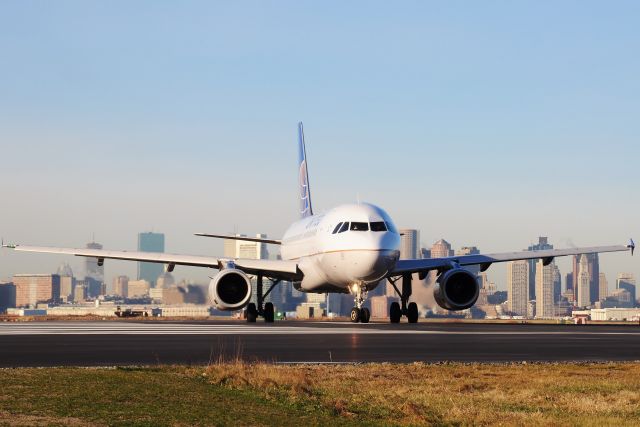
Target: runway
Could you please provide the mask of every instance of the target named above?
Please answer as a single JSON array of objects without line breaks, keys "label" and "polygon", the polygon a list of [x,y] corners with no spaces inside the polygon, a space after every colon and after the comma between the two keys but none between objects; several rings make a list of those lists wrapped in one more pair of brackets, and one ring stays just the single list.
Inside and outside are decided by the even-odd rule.
[{"label": "runway", "polygon": [[239,358],[249,361],[264,361],[278,363],[428,362],[447,361],[481,362],[534,361],[605,361],[640,360],[640,327],[636,326],[508,324],[427,323],[393,325],[384,323],[354,324],[346,322],[285,322],[248,324],[236,321],[172,322],[144,321],[110,321],[98,322],[69,321],[51,322],[0,323],[0,367],[31,366],[100,366],[166,364],[202,364]]}]

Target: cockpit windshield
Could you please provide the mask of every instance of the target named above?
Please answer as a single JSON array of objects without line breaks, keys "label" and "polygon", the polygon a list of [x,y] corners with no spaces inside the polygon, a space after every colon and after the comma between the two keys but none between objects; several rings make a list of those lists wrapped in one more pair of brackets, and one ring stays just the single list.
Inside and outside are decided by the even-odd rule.
[{"label": "cockpit windshield", "polygon": [[371,231],[378,232],[382,232],[387,231],[387,228],[385,222],[381,221],[379,222],[372,222],[370,223],[370,227]]},{"label": "cockpit windshield", "polygon": [[355,231],[368,231],[369,229],[369,224],[366,222],[351,222],[350,230]]},{"label": "cockpit windshield", "polygon": [[349,228],[349,222],[344,222],[343,224],[342,222],[342,227],[340,228],[339,233],[342,233],[348,230]]}]

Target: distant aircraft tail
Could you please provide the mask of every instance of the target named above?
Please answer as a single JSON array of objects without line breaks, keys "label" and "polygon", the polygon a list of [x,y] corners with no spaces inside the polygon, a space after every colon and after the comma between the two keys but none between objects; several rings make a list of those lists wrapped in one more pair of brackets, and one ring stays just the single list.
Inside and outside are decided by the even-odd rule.
[{"label": "distant aircraft tail", "polygon": [[299,167],[299,178],[300,216],[303,218],[313,215],[311,200],[311,194],[310,190],[307,166],[303,126],[302,122],[298,122],[298,137],[299,159],[298,163]]}]

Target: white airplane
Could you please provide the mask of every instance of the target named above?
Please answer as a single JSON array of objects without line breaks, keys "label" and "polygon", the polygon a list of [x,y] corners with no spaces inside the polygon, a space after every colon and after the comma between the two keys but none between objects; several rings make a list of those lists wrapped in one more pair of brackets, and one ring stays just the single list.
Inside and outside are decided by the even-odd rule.
[{"label": "white airplane", "polygon": [[[66,254],[97,259],[99,265],[103,265],[105,259],[129,260],[165,264],[167,271],[172,271],[176,265],[196,266],[218,269],[219,273],[209,282],[209,298],[212,305],[221,310],[239,310],[246,307],[246,319],[254,323],[259,315],[267,322],[274,322],[274,305],[263,300],[280,281],[291,281],[298,291],[316,293],[351,293],[354,297],[354,306],[351,312],[351,321],[369,323],[370,311],[363,306],[367,293],[385,279],[392,284],[401,301],[390,304],[390,321],[397,324],[404,314],[410,324],[418,321],[418,309],[415,302],[409,302],[412,293],[411,282],[412,274],[417,273],[423,279],[429,271],[436,271],[438,276],[434,292],[435,301],[443,308],[449,310],[464,310],[474,305],[479,295],[479,284],[475,276],[466,270],[464,266],[479,265],[482,272],[487,270],[493,263],[529,259],[542,259],[547,266],[555,257],[595,253],[629,251],[633,254],[635,247],[633,240],[627,245],[516,252],[459,256],[425,259],[399,259],[400,235],[389,215],[380,207],[365,203],[341,205],[323,214],[313,215],[302,122],[298,126],[300,219],[290,226],[281,240],[199,233],[198,236],[249,241],[280,245],[282,260],[233,259],[204,256],[177,255],[173,254],[13,245],[1,245],[18,251]],[[252,287],[249,275],[257,276],[257,301],[251,302]],[[270,279],[270,288],[264,293],[263,278]],[[401,289],[395,284],[401,279]]]}]

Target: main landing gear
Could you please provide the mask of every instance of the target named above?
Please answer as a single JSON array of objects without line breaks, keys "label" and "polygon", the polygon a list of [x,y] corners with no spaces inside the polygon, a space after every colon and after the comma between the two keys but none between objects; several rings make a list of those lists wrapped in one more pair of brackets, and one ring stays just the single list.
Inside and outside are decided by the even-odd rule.
[{"label": "main landing gear", "polygon": [[400,297],[402,303],[394,302],[390,304],[390,323],[399,323],[403,314],[407,317],[409,323],[418,323],[419,314],[417,304],[414,302],[409,303],[408,301],[412,293],[412,284],[411,282],[412,278],[411,274],[404,274],[401,276],[402,280],[402,293],[395,284],[401,278],[399,277],[392,279],[388,279],[391,284],[394,288],[396,292]]},{"label": "main landing gear", "polygon": [[246,312],[246,319],[248,323],[255,323],[258,316],[262,316],[266,323],[274,323],[275,314],[274,305],[270,302],[264,303],[264,298],[266,298],[276,285],[280,283],[279,279],[275,280],[271,278],[271,284],[266,293],[263,293],[263,276],[258,274],[256,288],[257,300],[257,304],[252,302],[247,305]]},{"label": "main landing gear", "polygon": [[350,287],[351,291],[354,295],[354,302],[355,306],[351,309],[350,318],[353,323],[369,323],[370,317],[370,313],[369,309],[363,306],[364,302],[366,298],[367,290],[361,284],[355,284]]}]

